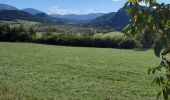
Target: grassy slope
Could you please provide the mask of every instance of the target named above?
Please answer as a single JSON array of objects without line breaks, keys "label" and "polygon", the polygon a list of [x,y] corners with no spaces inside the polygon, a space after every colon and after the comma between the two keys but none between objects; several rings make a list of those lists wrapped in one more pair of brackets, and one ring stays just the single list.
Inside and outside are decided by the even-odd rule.
[{"label": "grassy slope", "polygon": [[23,99],[51,99],[82,100],[93,100],[116,99],[121,100],[125,99],[134,100],[150,100],[155,99],[155,94],[154,89],[150,87],[151,79],[145,71],[146,67],[154,66],[158,65],[159,61],[158,59],[154,57],[152,49],[148,51],[142,52],[136,52],[132,50],[105,49],[97,48],[84,48],[70,47],[54,46],[34,44],[20,43],[0,43],[0,99],[10,99],[14,100]]}]

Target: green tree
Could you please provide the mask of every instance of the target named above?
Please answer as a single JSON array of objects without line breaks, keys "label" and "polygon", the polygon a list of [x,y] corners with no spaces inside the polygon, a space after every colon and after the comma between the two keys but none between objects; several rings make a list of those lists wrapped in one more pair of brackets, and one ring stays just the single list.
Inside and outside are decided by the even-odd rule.
[{"label": "green tree", "polygon": [[29,31],[29,36],[30,34],[31,41],[35,39],[36,39],[36,32],[31,26],[28,31]]},{"label": "green tree", "polygon": [[[130,8],[127,11],[128,14],[130,14],[131,18],[130,17],[131,24],[127,25],[125,29],[126,33],[126,36],[131,37],[132,37],[137,40],[138,35],[140,35],[147,29],[150,29],[146,32],[152,35],[153,37],[154,35],[154,49],[155,55],[161,59],[162,60],[159,66],[154,68],[148,68],[148,73],[151,74],[155,74],[157,71],[158,76],[153,79],[153,84],[157,85],[159,87],[159,91],[157,97],[159,97],[162,93],[165,100],[168,100],[168,95],[170,95],[170,60],[168,59],[168,55],[170,52],[170,4],[159,3],[158,4],[156,0],[128,0],[125,6]],[[144,3],[147,5],[145,6],[140,6],[140,3]]]}]

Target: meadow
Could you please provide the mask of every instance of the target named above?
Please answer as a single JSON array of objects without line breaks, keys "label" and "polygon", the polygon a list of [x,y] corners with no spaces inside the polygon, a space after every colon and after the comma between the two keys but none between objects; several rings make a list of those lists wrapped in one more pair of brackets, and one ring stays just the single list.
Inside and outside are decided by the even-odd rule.
[{"label": "meadow", "polygon": [[0,42],[0,100],[12,99],[13,100],[74,100],[156,100],[156,93],[155,89],[151,87],[152,78],[154,77],[147,74],[146,69],[148,67],[154,67],[159,65],[159,59],[154,56],[153,50],[141,51],[119,49],[99,48],[75,47],[56,46],[38,44],[26,43],[18,43]]}]

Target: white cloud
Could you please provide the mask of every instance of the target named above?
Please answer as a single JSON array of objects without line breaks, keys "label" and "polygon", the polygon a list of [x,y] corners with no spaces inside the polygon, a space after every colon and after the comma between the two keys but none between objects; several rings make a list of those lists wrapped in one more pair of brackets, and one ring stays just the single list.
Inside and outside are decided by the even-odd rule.
[{"label": "white cloud", "polygon": [[89,9],[85,10],[85,12],[93,12],[95,10],[93,9]]},{"label": "white cloud", "polygon": [[49,14],[58,14],[62,15],[71,14],[86,14],[90,13],[94,11],[94,9],[90,9],[79,11],[81,10],[73,9],[64,9],[57,6],[55,6],[48,9],[48,11]]},{"label": "white cloud", "polygon": [[80,11],[75,9],[66,9],[60,8],[56,6],[54,7],[52,7],[48,9],[48,13],[51,14],[59,14],[63,15],[68,14],[80,14]]}]

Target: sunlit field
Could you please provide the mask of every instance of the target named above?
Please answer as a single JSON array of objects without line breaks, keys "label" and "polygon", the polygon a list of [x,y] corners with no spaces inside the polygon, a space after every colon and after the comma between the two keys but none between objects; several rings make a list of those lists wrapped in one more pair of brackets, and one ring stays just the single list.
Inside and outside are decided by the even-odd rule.
[{"label": "sunlit field", "polygon": [[90,48],[72,47],[56,46],[36,44],[26,43],[7,43],[1,42],[0,45],[0,97],[1,100],[7,99],[18,100],[28,99],[37,100],[42,99],[46,100],[50,99],[63,100],[123,100],[155,100],[156,91],[151,86],[151,82],[153,77],[147,74],[146,69],[147,67],[151,67],[158,66],[159,59],[155,57],[152,50],[142,51],[129,50],[117,49]]}]

